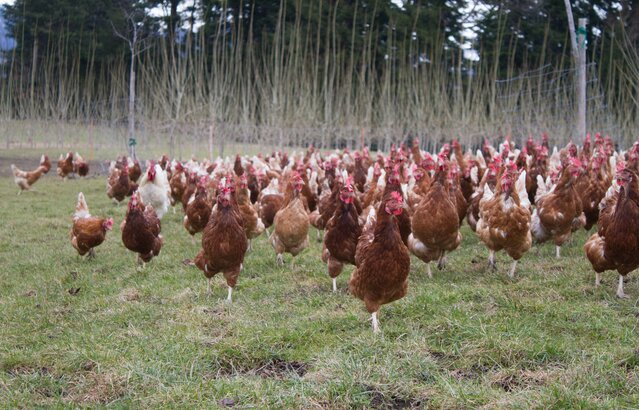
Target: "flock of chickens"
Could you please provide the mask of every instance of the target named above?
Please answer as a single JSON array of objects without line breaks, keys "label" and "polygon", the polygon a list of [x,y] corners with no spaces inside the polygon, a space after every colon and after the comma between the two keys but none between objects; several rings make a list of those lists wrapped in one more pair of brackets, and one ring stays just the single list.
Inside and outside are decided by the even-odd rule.
[{"label": "flock of chickens", "polygon": [[[106,194],[118,203],[129,197],[125,219],[120,225],[124,247],[136,253],[142,267],[160,253],[163,243],[161,220],[170,207],[183,207],[183,225],[195,242],[194,235],[202,232],[201,249],[190,263],[202,270],[208,281],[219,271],[225,276],[230,300],[252,240],[267,230],[268,239],[275,251],[277,264],[282,265],[285,252],[295,256],[309,246],[309,228],[314,225],[323,244],[321,257],[336,288],[336,279],[347,263],[355,266],[348,285],[351,293],[363,301],[372,318],[373,331],[379,331],[377,313],[381,306],[406,296],[411,253],[426,263],[428,275],[432,276],[430,263],[436,261],[439,269],[445,268],[447,254],[458,248],[463,238],[459,230],[464,219],[489,250],[489,267],[496,270],[495,253],[503,249],[513,261],[507,274],[514,278],[518,260],[536,243],[555,242],[557,256],[574,231],[598,224],[598,230],[586,242],[584,250],[595,271],[597,286],[603,270],[619,271],[618,297],[624,297],[623,277],[639,266],[639,140],[626,152],[617,152],[610,138],[597,134],[592,141],[588,135],[580,148],[572,143],[551,153],[546,134],[539,143],[530,138],[520,150],[508,138],[496,148],[485,142],[481,150],[463,153],[457,140],[445,145],[437,155],[422,151],[415,139],[410,148],[393,146],[389,154],[372,157],[366,148],[353,152],[346,150],[323,154],[311,146],[305,152],[247,156],[199,162],[193,160],[183,163],[167,158],[148,162],[143,174],[139,162],[123,156],[110,163]],[[95,256],[94,248],[102,243],[114,220],[91,216],[83,194],[79,192],[70,241],[80,255]],[[58,174],[63,177],[74,172],[87,175],[88,167],[78,154],[70,153],[58,162]],[[26,190],[51,166],[45,155],[36,171],[24,173],[13,166],[16,185]]]}]

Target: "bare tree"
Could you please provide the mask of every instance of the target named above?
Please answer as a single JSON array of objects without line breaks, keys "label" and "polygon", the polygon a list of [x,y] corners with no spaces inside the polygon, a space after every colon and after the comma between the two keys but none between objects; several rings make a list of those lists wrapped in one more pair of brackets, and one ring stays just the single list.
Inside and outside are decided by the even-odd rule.
[{"label": "bare tree", "polygon": [[146,21],[148,16],[143,7],[134,7],[132,8],[123,8],[125,27],[123,30],[118,30],[112,22],[111,23],[115,35],[121,38],[127,43],[130,54],[129,89],[128,114],[128,125],[127,138],[126,142],[129,149],[129,155],[135,159],[135,146],[136,142],[135,137],[135,114],[136,86],[136,62],[139,56],[151,46],[149,41],[150,33],[146,28]]}]

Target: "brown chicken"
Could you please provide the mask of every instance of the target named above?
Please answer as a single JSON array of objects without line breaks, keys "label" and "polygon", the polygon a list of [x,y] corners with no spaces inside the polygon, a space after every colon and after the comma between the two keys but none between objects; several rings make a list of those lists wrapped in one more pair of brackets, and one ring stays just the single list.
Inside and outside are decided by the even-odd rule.
[{"label": "brown chicken", "polygon": [[29,190],[31,186],[37,182],[42,175],[47,172],[45,166],[41,165],[33,171],[23,171],[18,168],[12,163],[11,168],[14,178],[14,182],[21,190],[17,192],[19,196],[24,190]]},{"label": "brown chicken", "polygon": [[301,192],[303,184],[302,178],[298,173],[294,173],[288,184],[283,206],[276,214],[274,220],[274,231],[270,238],[270,241],[276,252],[278,265],[283,265],[283,253],[286,252],[295,257],[309,245],[308,234],[310,224],[309,217],[301,197]]},{"label": "brown chicken", "polygon": [[80,256],[87,255],[87,258],[95,258],[95,253],[94,248],[103,243],[106,237],[106,232],[111,230],[113,225],[113,218],[100,218],[91,216],[84,196],[81,191],[78,195],[78,199],[75,212],[73,218],[73,225],[70,232],[71,244],[78,252]]},{"label": "brown chicken", "polygon": [[138,254],[138,263],[142,263],[143,269],[154,256],[159,255],[163,243],[163,239],[160,233],[161,229],[161,225],[160,221],[152,207],[141,202],[138,191],[134,192],[129,201],[125,219],[121,224],[122,240],[126,248]]},{"label": "brown chicken", "polygon": [[244,229],[249,242],[248,247],[249,252],[252,248],[252,239],[256,238],[264,232],[265,228],[264,224],[259,216],[257,211],[251,203],[246,174],[239,177],[239,183],[237,184],[236,193],[238,208],[243,220]]},{"label": "brown chicken", "polygon": [[188,201],[185,214],[183,221],[184,226],[191,236],[193,243],[195,244],[194,235],[199,232],[202,232],[208,223],[212,210],[213,204],[207,190],[207,177],[202,177],[198,182],[196,190],[192,197]]},{"label": "brown chicken", "polygon": [[531,218],[531,230],[536,243],[542,243],[552,238],[556,246],[556,257],[560,258],[560,247],[569,240],[574,229],[585,225],[585,216],[582,211],[581,200],[575,189],[574,184],[581,173],[581,164],[578,159],[573,158],[568,166],[563,169],[557,183],[553,189],[547,188],[539,176],[538,181],[537,197],[535,201],[536,207]]},{"label": "brown chicken", "polygon": [[618,193],[615,189],[613,183],[600,205],[599,227],[598,232],[592,235],[584,246],[584,250],[596,273],[596,286],[600,284],[600,274],[607,270],[617,270],[619,274],[619,279],[617,291],[617,297],[626,298],[623,288],[624,277],[631,272],[639,267],[639,232],[636,227],[639,222],[639,178],[635,170],[621,165],[616,177],[616,182],[619,186]]},{"label": "brown chicken", "polygon": [[41,157],[40,166],[44,168],[44,172],[45,174],[48,173],[51,167],[51,163],[49,158],[48,155],[44,154]]},{"label": "brown chicken", "polygon": [[268,228],[273,225],[274,217],[281,208],[283,204],[284,198],[283,194],[279,190],[279,179],[273,178],[265,189],[261,191],[258,200],[258,212],[259,216],[266,228]]},{"label": "brown chicken", "polygon": [[596,151],[591,160],[589,167],[590,169],[588,173],[581,176],[577,181],[576,188],[581,200],[586,221],[584,228],[588,231],[597,223],[599,215],[599,204],[605,195],[607,190],[612,182],[603,166],[607,159],[602,147],[600,151]]},{"label": "brown chicken", "polygon": [[322,259],[328,266],[328,273],[333,282],[333,293],[337,290],[336,278],[342,272],[344,264],[350,264],[355,265],[355,256],[358,240],[361,233],[361,228],[359,224],[359,215],[354,203],[355,199],[355,194],[353,186],[353,178],[349,177],[340,190],[339,203],[333,215],[326,225],[326,231],[324,237],[324,247],[322,255]]},{"label": "brown chicken", "polygon": [[69,152],[65,157],[61,154],[58,161],[57,170],[57,174],[61,177],[66,180],[70,174],[74,172],[73,152]]},{"label": "brown chicken", "polygon": [[130,194],[134,184],[130,181],[128,173],[128,166],[124,165],[123,169],[118,169],[117,167],[113,167],[110,172],[107,182],[107,196],[113,200],[114,202],[119,204],[124,198]]},{"label": "brown chicken", "polygon": [[367,310],[371,314],[373,331],[378,333],[379,329],[377,313],[382,305],[387,304],[402,298],[406,295],[408,286],[408,276],[410,268],[410,258],[408,250],[402,240],[396,218],[404,211],[404,206],[402,196],[399,192],[395,191],[383,199],[378,209],[371,208],[356,248],[355,261],[356,265],[349,282],[349,289],[352,294],[364,302]]},{"label": "brown chicken", "polygon": [[128,158],[129,172],[129,179],[133,182],[137,183],[142,174],[142,171],[138,160],[136,159],[132,161]]},{"label": "brown chicken", "polygon": [[202,241],[202,249],[195,258],[194,263],[204,274],[208,280],[207,293],[210,294],[211,289],[210,285],[212,277],[219,272],[223,273],[228,286],[228,294],[227,301],[232,302],[232,290],[236,285],[240,272],[243,267],[243,260],[249,244],[244,229],[242,219],[238,210],[231,178],[227,178],[228,183],[219,185],[217,199],[216,210],[211,216],[203,232]]},{"label": "brown chicken", "polygon": [[495,188],[497,180],[497,175],[498,171],[494,162],[488,163],[488,168],[484,174],[477,190],[473,193],[467,212],[467,221],[470,227],[474,231],[476,231],[477,220],[479,220],[480,204],[484,191],[488,188],[492,190]]},{"label": "brown chicken", "polygon": [[492,269],[496,269],[495,253],[503,249],[514,260],[508,274],[510,278],[514,277],[518,260],[529,250],[532,244],[532,237],[530,231],[530,223],[531,219],[530,204],[526,190],[526,171],[522,171],[517,179],[517,166],[511,162],[500,178],[493,194],[489,187],[485,188],[480,205],[480,214],[476,231],[479,237],[489,249],[489,264]]},{"label": "brown chicken", "polygon": [[438,268],[443,269],[445,265],[444,255],[458,247],[461,242],[462,236],[459,230],[459,219],[456,205],[450,198],[450,180],[447,160],[440,154],[438,161],[438,170],[428,192],[417,207],[412,219],[412,233],[408,241],[408,247],[412,253],[426,263],[428,275],[432,277],[430,262],[438,258]]},{"label": "brown chicken", "polygon": [[173,207],[177,204],[182,202],[182,198],[187,184],[187,175],[185,170],[182,164],[178,162],[175,166],[171,177],[169,181],[170,188],[171,192],[170,200]]},{"label": "brown chicken", "polygon": [[80,176],[81,177],[85,177],[88,175],[89,169],[89,164],[82,158],[78,152],[76,152],[73,161],[73,172]]}]

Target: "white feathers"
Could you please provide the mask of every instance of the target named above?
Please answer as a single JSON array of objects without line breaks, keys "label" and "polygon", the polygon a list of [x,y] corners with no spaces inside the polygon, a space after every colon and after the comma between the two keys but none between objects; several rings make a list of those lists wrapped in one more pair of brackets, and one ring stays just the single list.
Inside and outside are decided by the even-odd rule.
[{"label": "white feathers", "polygon": [[526,172],[524,169],[520,175],[515,183],[515,189],[519,197],[520,202],[521,206],[529,210],[530,210],[531,206],[526,189]]},{"label": "white feathers", "polygon": [[537,190],[535,194],[535,203],[537,203],[539,199],[546,195],[548,192],[548,188],[545,181],[543,179],[541,175],[537,175],[536,179],[537,181]]},{"label": "white feathers", "polygon": [[155,210],[159,219],[162,219],[163,216],[168,210],[170,202],[170,188],[166,172],[161,168],[159,164],[154,164],[155,177],[152,182],[148,178],[148,171],[142,176],[138,190],[143,203],[151,205]]},{"label": "white feathers", "polygon": [[83,218],[88,218],[91,216],[89,212],[88,206],[86,202],[85,198],[82,192],[78,193],[78,198],[75,212],[73,218],[74,221]]},{"label": "white feathers", "polygon": [[479,171],[477,166],[473,166],[470,171],[470,177],[472,182],[476,187],[479,183],[478,172]]},{"label": "white feathers", "polygon": [[488,185],[486,184],[484,187],[483,195],[482,197],[482,201],[487,201],[493,198],[494,196],[494,194]]},{"label": "white feathers", "polygon": [[484,157],[481,150],[477,150],[476,157],[477,160],[481,168],[484,169],[487,167]]}]

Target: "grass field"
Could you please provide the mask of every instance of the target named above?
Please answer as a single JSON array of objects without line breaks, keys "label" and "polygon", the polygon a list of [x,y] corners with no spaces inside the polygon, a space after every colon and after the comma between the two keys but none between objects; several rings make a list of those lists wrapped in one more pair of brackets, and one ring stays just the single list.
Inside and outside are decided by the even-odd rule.
[{"label": "grass field", "polygon": [[[363,304],[346,292],[350,267],[338,279],[339,291],[334,294],[319,255],[321,247],[311,232],[311,246],[291,265],[289,255],[283,268],[276,266],[274,253],[264,235],[254,241],[254,251],[247,255],[232,304],[225,303],[226,287],[222,277],[216,277],[211,298],[206,297],[206,281],[200,271],[181,262],[198,252],[181,224],[182,214],[167,213],[162,228],[166,243],[161,254],[142,271],[136,269],[136,257],[122,246],[119,227],[126,205],[115,206],[106,198],[104,177],[63,182],[49,174],[35,186],[38,191],[19,196],[11,178],[1,178],[0,272],[0,407],[66,406],[159,407],[322,408],[479,408],[636,408],[639,404],[639,335],[637,331],[639,290],[637,275],[629,275],[626,288],[629,299],[615,298],[616,274],[605,274],[602,288],[594,288],[594,275],[581,250],[587,233],[579,232],[557,261],[553,246],[548,244],[523,256],[515,281],[506,276],[510,260],[498,253],[498,273],[487,271],[487,251],[465,225],[463,245],[449,256],[449,266],[429,281],[424,264],[413,257],[408,297],[380,309],[381,334],[374,336]],[[114,216],[115,226],[93,260],[80,259],[67,238],[78,191],[84,191],[92,214]]]}]

